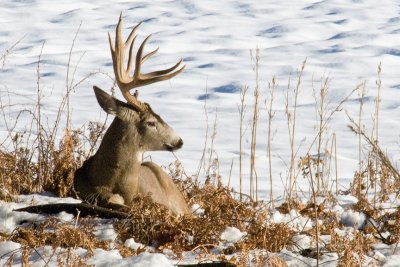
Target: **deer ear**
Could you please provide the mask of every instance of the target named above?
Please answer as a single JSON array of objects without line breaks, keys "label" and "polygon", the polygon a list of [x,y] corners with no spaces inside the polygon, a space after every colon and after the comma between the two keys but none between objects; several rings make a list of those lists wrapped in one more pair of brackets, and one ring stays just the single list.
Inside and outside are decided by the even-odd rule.
[{"label": "deer ear", "polygon": [[133,118],[133,117],[137,117],[137,111],[130,106],[130,105],[119,100],[113,97],[98,87],[97,86],[93,86],[94,91],[98,102],[101,107],[105,111],[109,114],[114,115],[118,117],[123,120],[129,120]]},{"label": "deer ear", "polygon": [[93,86],[94,91],[96,96],[96,98],[99,104],[102,108],[105,111],[109,114],[114,115],[116,115],[118,109],[116,99],[98,87],[97,86]]}]

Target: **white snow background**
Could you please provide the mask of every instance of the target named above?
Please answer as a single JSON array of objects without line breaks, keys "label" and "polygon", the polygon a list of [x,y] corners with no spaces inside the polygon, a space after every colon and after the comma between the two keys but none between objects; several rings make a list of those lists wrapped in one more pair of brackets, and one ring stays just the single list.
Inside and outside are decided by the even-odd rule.
[{"label": "white snow background", "polygon": [[[95,84],[109,91],[113,83],[113,73],[107,37],[108,32],[114,33],[119,14],[123,11],[124,35],[138,22],[144,21],[137,34],[142,38],[153,32],[146,51],[160,47],[159,52],[144,64],[144,72],[170,67],[182,57],[187,70],[171,80],[140,88],[140,98],[150,104],[182,137],[185,146],[175,153],[189,175],[197,171],[204,144],[207,123],[203,108],[206,102],[210,129],[217,115],[217,128],[214,146],[223,180],[227,183],[232,162],[231,186],[238,190],[239,126],[239,89],[248,85],[246,125],[251,117],[255,76],[249,50],[258,47],[260,51],[260,74],[261,106],[257,139],[256,168],[260,183],[260,197],[269,199],[268,164],[266,145],[267,139],[267,114],[264,103],[268,95],[268,83],[275,74],[278,84],[273,108],[277,112],[272,123],[274,134],[272,145],[274,188],[274,195],[278,197],[283,194],[283,185],[290,160],[290,147],[285,115],[285,95],[289,77],[293,88],[297,81],[297,70],[307,57],[298,101],[296,139],[296,147],[300,146],[298,156],[304,156],[316,134],[316,114],[312,88],[320,89],[321,77],[330,77],[329,99],[333,108],[359,83],[366,82],[366,92],[363,122],[370,130],[376,93],[377,67],[382,62],[382,84],[379,137],[380,145],[396,162],[400,155],[398,142],[399,138],[398,124],[400,99],[400,5],[399,1],[337,0],[313,1],[243,1],[237,0],[203,1],[100,1],[2,0],[0,6],[0,55],[15,43],[20,41],[1,62],[0,79],[1,102],[11,102],[6,119],[0,121],[0,135],[5,138],[8,126],[14,123],[20,109],[34,109],[37,90],[37,62],[43,44],[40,67],[40,86],[43,92],[42,111],[49,119],[49,125],[53,124],[60,101],[66,89],[68,57],[75,34],[79,31],[74,45],[69,76],[70,82],[75,66],[79,64],[74,75],[75,82],[93,72],[103,72],[86,80],[77,87],[71,98],[73,127],[79,128],[91,121],[105,120],[106,115],[97,104],[92,88]],[[358,139],[347,127],[348,121],[345,110],[353,117],[358,117],[359,97],[356,93],[330,121],[329,130],[337,135],[338,168],[340,188],[347,189],[358,163]],[[248,191],[250,143],[250,129],[245,137],[244,190]],[[153,161],[165,166],[174,161],[174,156],[168,152],[150,153]],[[19,221],[11,211],[14,207],[4,206],[2,214],[12,221],[9,226],[3,221],[0,226],[9,230]],[[18,118],[18,129],[28,128],[29,116]],[[148,255],[142,255],[143,261],[152,261]],[[314,145],[311,154],[316,152]]]}]

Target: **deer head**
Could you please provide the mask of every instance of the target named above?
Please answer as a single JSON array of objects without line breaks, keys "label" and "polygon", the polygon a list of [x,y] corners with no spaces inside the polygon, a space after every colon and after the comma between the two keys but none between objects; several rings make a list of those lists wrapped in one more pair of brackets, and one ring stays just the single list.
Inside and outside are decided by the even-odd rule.
[{"label": "deer head", "polygon": [[[139,47],[135,59],[133,56],[133,49],[136,38],[135,32],[141,23],[134,27],[125,42],[122,40],[122,15],[121,13],[116,29],[115,43],[113,44],[111,36],[109,33],[109,42],[112,58],[116,82],[127,102],[126,104],[110,96],[98,87],[94,86],[95,95],[101,107],[108,113],[116,116],[123,121],[135,128],[138,132],[138,149],[142,151],[159,150],[164,150],[173,151],[182,147],[183,143],[182,139],[176,135],[174,131],[168,124],[163,121],[161,117],[152,110],[149,104],[141,102],[138,98],[138,90],[132,95],[130,90],[143,86],[173,78],[185,69],[185,65],[181,66],[182,60],[178,61],[175,65],[167,69],[155,71],[148,73],[141,73],[141,65],[152,56],[158,52],[158,48],[147,54],[143,55],[144,48],[151,35],[147,36]],[[128,48],[129,50],[127,63],[125,65],[125,52]],[[135,66],[132,75],[131,73],[133,65]]]},{"label": "deer head", "polygon": [[141,103],[138,101],[145,109],[138,109],[137,105],[132,105],[129,103],[125,103],[111,96],[96,86],[94,86],[95,95],[100,106],[109,114],[114,115],[121,121],[121,126],[126,129],[120,129],[120,131],[126,133],[126,138],[130,138],[134,139],[134,149],[139,152],[163,150],[172,151],[176,150],[182,147],[183,141],[168,124],[164,122],[158,114],[154,113],[150,106],[146,103]]}]

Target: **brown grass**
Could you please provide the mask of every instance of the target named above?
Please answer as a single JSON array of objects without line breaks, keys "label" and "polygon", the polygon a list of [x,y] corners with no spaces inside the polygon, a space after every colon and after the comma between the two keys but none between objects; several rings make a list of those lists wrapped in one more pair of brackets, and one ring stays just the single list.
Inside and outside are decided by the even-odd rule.
[{"label": "brown grass", "polygon": [[107,242],[97,240],[93,233],[94,229],[93,221],[81,219],[79,227],[75,227],[64,223],[60,223],[60,221],[54,218],[50,218],[40,223],[32,223],[26,227],[19,227],[15,229],[11,235],[10,240],[34,248],[43,247],[41,246],[48,245],[53,246],[53,248],[59,247],[66,248],[72,248],[81,247],[87,249],[90,254],[92,254],[95,247],[107,249]]},{"label": "brown grass", "polygon": [[[34,149],[24,148],[17,147],[16,151],[11,152],[0,151],[0,180],[3,189],[0,195],[0,199],[10,201],[14,195],[33,193],[44,191],[49,191],[60,197],[76,196],[73,190],[73,178],[75,170],[82,164],[83,160],[87,158],[87,152],[83,152],[83,140],[85,140],[84,133],[80,131],[75,131],[67,129],[64,133],[63,137],[58,146],[55,144],[47,144],[49,150],[42,159],[40,163],[33,160],[38,150]],[[99,135],[99,129],[97,128],[90,131],[90,136]],[[41,168],[43,174],[47,174],[38,180],[39,167]]]},{"label": "brown grass", "polygon": [[204,214],[200,216],[187,216],[176,218],[169,215],[167,210],[159,205],[152,203],[149,196],[135,198],[128,220],[116,222],[116,228],[122,241],[133,236],[138,242],[154,246],[160,250],[167,248],[180,252],[194,249],[204,245],[215,247],[219,246],[221,233],[230,225],[248,233],[243,240],[226,250],[226,253],[238,252],[245,248],[253,249],[258,248],[274,252],[279,251],[288,245],[294,232],[285,224],[265,224],[267,217],[264,209],[259,209],[252,201],[240,201],[234,198],[231,191],[224,187],[218,188],[211,184],[200,185],[189,179],[182,182],[187,197],[204,208]]},{"label": "brown grass", "polygon": [[[23,266],[29,266],[29,257],[33,254],[38,253],[36,249],[47,245],[53,248],[59,266],[87,266],[86,262],[93,254],[94,249],[99,248],[106,250],[113,248],[118,249],[121,255],[125,257],[135,255],[139,253],[116,242],[98,240],[94,234],[94,228],[99,221],[91,219],[79,219],[76,225],[72,225],[61,221],[52,216],[41,222],[32,222],[22,227],[17,227],[10,235],[1,237],[4,240],[9,240],[20,243],[23,262]],[[74,250],[78,247],[86,249],[89,253],[83,258],[75,254]],[[8,258],[8,264],[12,265],[14,255],[16,251]],[[54,250],[62,247],[63,250]],[[51,259],[45,259],[40,255],[44,261]]]},{"label": "brown grass", "polygon": [[368,252],[371,248],[370,246],[374,241],[364,235],[360,232],[354,230],[354,234],[351,238],[347,235],[343,236],[339,236],[338,234],[333,232],[331,235],[331,242],[327,249],[337,252],[339,256],[338,266],[344,267],[351,266],[362,266],[365,262],[365,258]]},{"label": "brown grass", "polygon": [[[365,256],[371,249],[371,244],[378,242],[392,244],[400,242],[400,210],[387,212],[364,197],[371,186],[377,192],[376,203],[385,202],[389,193],[399,194],[400,175],[395,165],[378,145],[378,103],[375,113],[376,121],[375,136],[368,136],[361,125],[350,118],[351,128],[369,147],[368,157],[356,172],[352,188],[347,192],[359,197],[359,202],[351,208],[363,212],[369,220],[374,220],[376,224],[354,231],[352,236],[341,236],[336,231],[343,228],[337,215],[329,210],[322,204],[316,205],[316,195],[323,186],[318,175],[326,162],[307,153],[295,166],[296,109],[305,61],[298,73],[297,84],[294,90],[294,109],[290,111],[287,95],[286,110],[291,158],[286,189],[289,197],[276,210],[285,214],[294,209],[309,220],[315,223],[314,227],[306,231],[295,229],[284,223],[271,223],[265,204],[254,201],[258,195],[257,176],[255,193],[252,180],[252,191],[248,199],[241,191],[238,199],[232,190],[222,185],[218,170],[218,161],[213,158],[213,146],[216,130],[216,119],[211,138],[211,150],[204,184],[200,183],[198,177],[191,179],[177,165],[171,167],[171,174],[191,204],[199,204],[204,210],[203,214],[195,216],[172,217],[164,207],[152,202],[150,196],[138,196],[134,198],[128,218],[113,222],[118,235],[117,241],[99,241],[94,234],[94,228],[100,221],[95,218],[76,218],[76,224],[66,223],[51,217],[39,222],[31,222],[17,228],[9,235],[0,233],[0,240],[10,240],[21,243],[22,265],[29,265],[29,258],[40,247],[47,245],[57,248],[64,248],[56,255],[59,266],[85,266],[87,259],[74,254],[74,249],[79,247],[87,249],[89,258],[95,248],[109,249],[117,248],[123,257],[135,255],[143,250],[134,251],[122,245],[126,239],[131,238],[148,246],[152,246],[158,251],[171,248],[179,258],[183,251],[200,251],[209,258],[218,251],[217,259],[233,262],[241,266],[286,266],[285,262],[272,253],[279,253],[285,248],[290,250],[297,245],[292,242],[294,235],[303,234],[310,236],[317,245],[317,260],[323,251],[335,252],[339,255],[338,266],[358,266],[365,263]],[[69,93],[92,74],[74,83],[74,77],[68,78],[73,45],[68,63],[66,92],[59,109],[54,128],[45,130],[41,116],[40,55],[38,62],[38,94],[36,112],[32,113],[32,125],[36,125],[38,136],[34,138],[32,133],[16,132],[13,127],[7,127],[11,149],[0,148],[0,200],[13,201],[16,195],[49,191],[60,197],[75,196],[73,188],[73,176],[75,171],[87,157],[93,153],[105,130],[104,123],[89,123],[87,130],[72,129],[70,124]],[[300,173],[312,183],[316,179],[317,187],[312,199],[305,205],[296,199],[297,177]],[[321,101],[320,106],[319,134],[314,138],[313,145],[318,139],[318,152],[323,151],[322,135],[327,123],[333,115],[349,97],[351,93],[327,114]],[[237,228],[247,234],[235,244],[221,246],[220,234],[229,226]],[[243,89],[240,112],[241,128],[239,137],[243,137],[243,117],[246,105],[244,100],[247,89]],[[321,235],[329,235],[332,241],[319,247]],[[66,112],[68,118],[65,127],[61,126],[60,117]],[[9,256],[6,265],[13,265],[14,253]],[[272,119],[272,94],[269,109],[269,119]],[[206,163],[204,153],[198,172]],[[4,105],[0,103],[0,113],[5,114]],[[0,58],[4,63],[9,51]],[[256,138],[255,134],[252,149],[254,155]],[[63,130],[61,138],[57,139],[57,132]],[[326,199],[335,198],[326,193]],[[388,236],[383,237],[382,232],[389,232]],[[255,121],[259,115],[254,111]],[[255,171],[255,161],[251,168]],[[227,256],[236,253],[237,257]]]}]

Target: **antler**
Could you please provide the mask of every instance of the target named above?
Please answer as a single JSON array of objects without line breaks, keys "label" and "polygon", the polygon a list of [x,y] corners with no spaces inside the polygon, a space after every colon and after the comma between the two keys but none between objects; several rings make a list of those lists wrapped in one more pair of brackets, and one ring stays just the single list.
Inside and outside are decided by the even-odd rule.
[{"label": "antler", "polygon": [[[144,39],[137,52],[135,60],[135,69],[132,77],[130,74],[133,64],[133,59],[132,54],[134,43],[136,39],[135,30],[142,24],[140,23],[133,28],[129,36],[125,42],[123,42],[121,33],[122,23],[122,12],[121,14],[116,29],[115,45],[113,45],[110,33],[109,34],[109,41],[116,81],[126,101],[144,112],[146,105],[139,101],[137,97],[138,95],[137,90],[134,95],[129,94],[131,89],[151,84],[156,82],[170,79],[177,75],[184,70],[185,66],[184,64],[180,69],[176,70],[181,64],[182,60],[178,61],[175,65],[170,68],[143,74],[141,72],[141,65],[148,59],[155,54],[156,54],[159,48],[156,49],[143,56],[143,52],[145,44],[151,36],[151,34]],[[129,55],[126,69],[124,66],[124,61],[125,51],[129,46]]]}]

